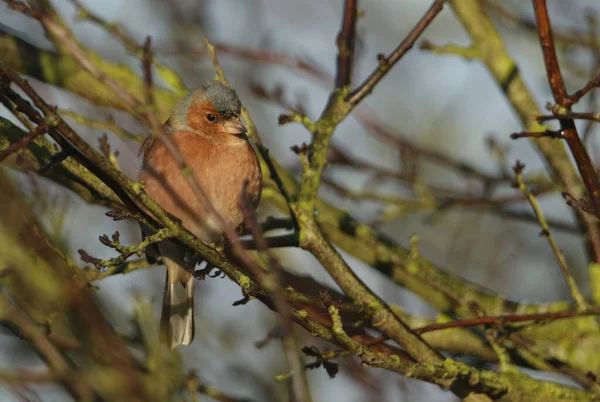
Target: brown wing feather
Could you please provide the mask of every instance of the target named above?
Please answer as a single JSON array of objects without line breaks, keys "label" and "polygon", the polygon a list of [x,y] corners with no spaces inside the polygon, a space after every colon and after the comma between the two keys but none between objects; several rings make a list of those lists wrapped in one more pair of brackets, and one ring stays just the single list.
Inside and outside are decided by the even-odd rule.
[{"label": "brown wing feather", "polygon": [[140,148],[137,156],[139,157],[146,153],[147,150],[152,147],[153,144],[156,139],[154,136],[150,135],[145,138]]},{"label": "brown wing feather", "polygon": [[[156,140],[156,137],[152,135],[148,135],[142,143],[138,152],[138,157],[142,156],[144,154],[152,147]],[[163,125],[163,129],[167,132],[171,131],[171,119],[169,118]]]},{"label": "brown wing feather", "polygon": [[[146,248],[145,252],[148,263],[153,264],[158,263],[161,259],[161,254],[158,247],[158,243],[153,243]],[[150,135],[145,138],[145,139],[141,145],[137,156],[139,157],[143,155],[145,156],[146,152],[153,146],[156,140],[156,136]],[[142,241],[153,232],[150,228],[145,225],[141,224],[140,225],[142,233]],[[163,129],[167,130],[170,126],[170,118],[163,124]]]}]

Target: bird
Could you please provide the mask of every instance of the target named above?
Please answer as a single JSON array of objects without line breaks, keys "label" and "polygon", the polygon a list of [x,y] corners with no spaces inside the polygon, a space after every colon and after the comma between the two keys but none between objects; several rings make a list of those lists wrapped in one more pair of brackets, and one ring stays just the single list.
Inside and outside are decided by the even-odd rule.
[{"label": "bird", "polygon": [[[224,223],[237,230],[242,226],[244,218],[242,203],[245,199],[247,203],[256,210],[260,201],[262,186],[262,175],[258,158],[248,140],[245,128],[240,119],[241,103],[235,90],[230,86],[215,80],[206,83],[179,101],[163,126],[164,132],[178,148],[197,183],[222,220],[216,219],[203,199],[199,198],[185,178],[180,166],[162,141],[154,136],[148,136],[140,148],[138,156],[143,155],[143,161],[138,176],[146,193],[166,211],[180,220],[185,227],[201,240],[208,243],[221,241],[224,228],[219,224]],[[160,323],[160,338],[171,350],[180,345],[189,345],[193,340],[195,332],[194,319],[194,268],[200,257],[183,245],[171,240],[164,240],[147,249],[146,254],[149,260],[160,258],[166,267],[166,277]],[[142,224],[142,235],[145,237],[153,233],[151,228]]]}]

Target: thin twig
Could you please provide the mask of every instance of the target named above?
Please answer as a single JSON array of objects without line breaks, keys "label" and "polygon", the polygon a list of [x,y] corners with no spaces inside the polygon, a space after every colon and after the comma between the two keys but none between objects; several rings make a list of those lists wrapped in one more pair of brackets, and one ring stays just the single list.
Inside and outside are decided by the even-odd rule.
[{"label": "thin twig", "polygon": [[524,138],[552,138],[559,139],[563,138],[562,132],[555,131],[551,130],[546,130],[544,131],[532,132],[524,131],[510,134],[510,138],[514,140]]},{"label": "thin twig", "polygon": [[[569,112],[574,100],[579,99],[582,95],[582,91],[591,89],[591,84],[593,80],[580,91],[574,97],[570,97],[565,86],[556,54],[546,2],[546,0],[532,0],[538,27],[538,34],[543,54],[549,83],[556,103]],[[600,181],[589,156],[579,136],[573,120],[568,118],[559,119],[562,135],[565,139],[575,160],[580,173],[589,193],[595,208],[595,215],[600,216]],[[600,81],[600,75],[596,78]]]},{"label": "thin twig", "polygon": [[600,73],[595,77],[593,78],[585,84],[585,86],[568,97],[567,105],[571,105],[577,103],[578,101],[592,90],[600,86]]},{"label": "thin twig", "polygon": [[[510,55],[499,32],[483,9],[480,0],[448,0],[450,6],[470,37],[472,44],[478,50],[479,58],[504,94],[524,127],[528,131],[543,131],[548,127],[541,127],[531,117],[541,114],[535,98],[526,84],[519,70],[519,66]],[[535,139],[531,141],[540,152],[553,178],[557,178],[567,191],[578,196],[585,190],[580,183],[579,176],[575,170],[563,146],[555,141],[544,138],[540,140]],[[575,215],[579,227],[585,240],[586,250],[590,260],[596,262],[600,261],[600,231],[595,217],[576,211]]]},{"label": "thin twig", "polygon": [[540,235],[546,237],[555,255],[560,267],[561,271],[566,282],[577,305],[578,310],[584,311],[586,307],[585,301],[569,271],[566,261],[555,240],[550,231],[550,228],[535,197],[530,191],[523,180],[522,171],[524,167],[520,162],[517,162],[514,168],[517,185],[529,202],[542,228]]},{"label": "thin twig", "polygon": [[62,116],[67,117],[77,123],[98,130],[107,130],[112,132],[122,139],[126,139],[141,143],[143,142],[146,136],[142,134],[135,134],[124,129],[114,121],[113,117],[109,115],[105,121],[101,121],[92,119],[79,114],[71,110],[63,109],[58,109],[58,113]]},{"label": "thin twig", "polygon": [[[495,0],[480,0],[484,8],[491,14],[495,14],[506,27],[512,27],[516,26],[537,34],[537,28],[534,21],[520,15],[515,12],[504,7],[503,2]],[[557,43],[564,48],[569,48],[574,45],[590,49],[594,51],[600,50],[600,43],[596,40],[594,40],[587,35],[585,31],[572,28],[567,30],[555,31],[554,37]]]},{"label": "thin twig", "polygon": [[[143,59],[145,50],[144,46],[140,46],[134,38],[130,36],[122,26],[116,23],[106,21],[99,16],[88,9],[78,0],[69,0],[77,9],[76,19],[85,20],[98,25],[101,27],[122,43],[126,50]],[[186,86],[181,77],[172,70],[159,63],[156,59],[152,58],[151,62],[157,70],[159,76],[176,91],[183,94],[188,92]]]},{"label": "thin twig", "polygon": [[420,334],[435,331],[454,328],[470,327],[480,325],[493,325],[497,323],[515,323],[533,321],[552,321],[560,319],[566,319],[570,318],[594,315],[600,315],[600,310],[596,309],[589,309],[584,311],[579,310],[575,311],[564,311],[544,313],[526,314],[519,315],[517,314],[494,316],[477,317],[469,319],[459,320],[440,323],[435,323],[414,329],[414,331]]},{"label": "thin twig", "polygon": [[335,83],[335,88],[342,88],[351,85],[352,77],[355,42],[356,35],[357,7],[357,0],[345,0],[342,24],[342,27],[337,39],[338,52],[337,59],[337,73]]},{"label": "thin twig", "polygon": [[593,113],[587,112],[587,113],[567,111],[563,114],[542,115],[536,116],[535,115],[535,119],[540,123],[551,120],[560,120],[558,119],[568,118],[581,120],[596,121],[596,122],[600,121],[600,113]]},{"label": "thin twig", "polygon": [[153,59],[152,42],[151,37],[147,36],[142,49],[142,54],[141,58],[144,80],[144,89],[145,103],[149,106],[154,106],[154,100],[152,90],[153,83],[152,82],[152,63]]},{"label": "thin twig", "polygon": [[[446,196],[435,196],[431,201],[423,202],[418,199],[408,199],[392,194],[384,194],[374,191],[357,191],[347,188],[335,181],[327,177],[323,177],[322,181],[334,190],[338,195],[359,201],[373,201],[387,205],[404,205],[408,203],[421,203],[424,209],[429,209],[446,208],[454,206],[478,208],[476,207],[499,207],[527,201],[522,195],[510,195],[491,197],[463,194],[458,193]],[[557,187],[551,184],[547,186],[539,186],[531,192],[536,196],[540,196],[550,194],[557,191]]]},{"label": "thin twig", "polygon": [[418,23],[392,53],[388,56],[380,54],[378,58],[378,66],[368,78],[347,96],[346,101],[351,105],[356,105],[370,93],[375,86],[404,55],[407,51],[411,49],[418,38],[421,34],[441,11],[446,0],[435,0],[432,5]]},{"label": "thin twig", "polygon": [[0,151],[0,163],[10,155],[22,149],[27,146],[27,144],[37,137],[47,132],[48,128],[47,124],[41,124],[27,134],[18,141],[12,144],[5,149]]}]

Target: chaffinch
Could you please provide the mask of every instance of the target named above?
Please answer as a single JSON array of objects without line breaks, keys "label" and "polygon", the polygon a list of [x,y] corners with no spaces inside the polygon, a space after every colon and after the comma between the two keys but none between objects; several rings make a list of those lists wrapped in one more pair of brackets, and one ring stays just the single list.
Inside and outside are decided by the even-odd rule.
[{"label": "chaffinch", "polygon": [[[212,81],[192,92],[179,102],[164,125],[164,131],[178,148],[198,183],[212,205],[231,228],[238,228],[242,223],[244,218],[241,207],[243,185],[247,182],[246,192],[256,209],[260,200],[262,184],[262,176],[258,159],[246,136],[246,131],[240,120],[241,103],[234,89],[217,81]],[[205,242],[215,242],[220,240],[224,229],[210,214],[206,205],[196,194],[186,180],[180,168],[162,141],[152,136],[147,138],[139,151],[143,156],[143,164],[139,176],[147,194],[171,214],[180,219],[185,227]],[[172,349],[180,344],[189,345],[194,337],[194,278],[193,271],[199,258],[180,244],[167,240],[157,244],[158,251],[167,270],[160,327],[161,339]],[[151,233],[150,228],[142,226],[143,235]]]}]

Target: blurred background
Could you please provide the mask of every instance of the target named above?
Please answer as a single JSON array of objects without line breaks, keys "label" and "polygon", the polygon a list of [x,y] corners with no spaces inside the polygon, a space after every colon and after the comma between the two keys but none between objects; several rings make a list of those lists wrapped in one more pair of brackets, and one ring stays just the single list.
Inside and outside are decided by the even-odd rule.
[{"label": "blurred background", "polygon": [[[286,111],[281,104],[300,105],[314,120],[319,116],[334,82],[326,76],[335,73],[336,38],[342,14],[342,0],[127,0],[81,0],[83,5],[106,20],[119,23],[140,43],[150,34],[157,58],[179,72],[191,89],[212,78],[214,70],[203,49],[203,35],[219,46],[251,50],[266,49],[301,60],[325,73],[321,79],[289,66],[253,62],[231,50],[218,53],[222,68],[252,116],[266,146],[286,166],[299,173],[300,165],[290,146],[309,141],[309,133],[299,125],[278,126],[277,117]],[[361,125],[352,115],[335,132],[334,147],[351,157],[383,169],[403,171],[415,151],[401,146],[407,141],[419,149],[436,151],[491,175],[508,170],[518,158],[527,165],[526,173],[544,172],[544,166],[528,141],[510,141],[509,134],[523,129],[505,97],[482,64],[451,55],[441,56],[415,48],[410,51],[366,100],[364,110],[391,131],[393,138],[386,140]],[[413,185],[374,176],[363,171],[333,164],[326,170],[321,195],[366,223],[375,223],[385,232],[405,246],[413,233],[419,234],[421,253],[437,265],[515,300],[546,302],[569,299],[570,295],[546,240],[538,236],[539,225],[498,215],[486,203],[434,211],[421,206],[415,211],[402,210],[398,204],[348,197],[339,186],[358,194],[375,193],[407,200],[416,199]],[[208,278],[197,287],[197,334],[193,346],[179,349],[188,367],[195,369],[202,380],[231,394],[262,401],[285,401],[288,389],[274,377],[287,372],[287,364],[279,341],[259,349],[254,345],[278,324],[275,315],[257,300],[234,308],[231,303],[241,298],[239,287],[226,278]],[[98,242],[98,236],[119,230],[123,244],[141,241],[137,224],[130,221],[114,222],[103,215],[107,209],[88,205],[40,178],[34,182],[22,175],[22,187],[51,195],[43,213],[45,224],[77,262],[79,247],[100,258],[111,258],[115,253]],[[341,358],[339,375],[331,381],[323,369],[308,371],[314,401],[455,401],[455,396],[430,385],[376,369],[363,369],[357,359]],[[365,15],[358,22],[358,54],[353,81],[358,84],[376,67],[377,53],[389,53],[404,37],[431,4],[422,0],[366,0],[359,3]],[[536,33],[524,22],[534,22],[530,1],[488,1],[488,10],[501,32],[509,52],[540,105],[552,101]],[[139,293],[149,297],[159,316],[165,269],[159,267],[111,277],[95,284],[106,315],[120,333],[131,332],[132,296]],[[82,42],[103,57],[140,71],[139,60],[130,55],[114,37],[90,22],[73,20],[75,8],[70,1],[52,0]],[[378,295],[414,314],[433,317],[436,312],[415,295],[399,287],[348,255],[344,255],[349,264]],[[99,108],[67,92],[32,81],[47,102],[97,120],[106,120],[110,114],[121,127],[145,135],[145,130],[124,114]],[[428,186],[445,188],[475,197],[482,195],[482,182],[422,158],[418,165],[420,180]],[[599,2],[554,0],[548,2],[554,30],[586,32],[587,15],[600,13]],[[579,236],[564,229],[553,231],[579,286],[588,295],[586,256]],[[593,54],[574,45],[560,53],[568,89],[580,88],[592,73]],[[0,5],[1,28],[45,49],[52,49],[39,24]],[[435,44],[469,44],[469,39],[447,6],[422,36]],[[275,252],[287,268],[336,287],[311,255],[295,249]],[[9,367],[41,364],[19,339],[0,335],[0,365]],[[551,191],[538,199],[548,218],[574,227],[573,215],[559,193]],[[119,167],[132,178],[139,168],[138,144],[109,135],[112,147],[119,150]],[[90,144],[96,144],[103,131],[72,123]],[[52,387],[35,387],[43,401],[62,400],[65,396]],[[591,129],[589,150],[596,163],[600,160],[596,127]],[[302,346],[319,345],[317,341],[298,329]],[[494,196],[514,196],[517,191],[504,185]],[[8,388],[0,394],[0,400],[21,400]],[[511,211],[530,211],[527,203],[510,203]],[[522,20],[518,24],[500,11],[505,9]],[[275,213],[263,204],[260,211],[262,217]],[[0,107],[0,115],[15,121],[9,111]],[[505,150],[504,159],[493,158],[499,148]],[[585,100],[576,110],[587,108]]]}]

